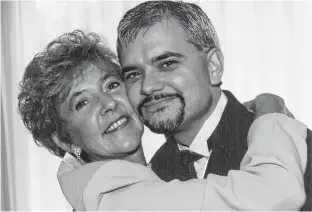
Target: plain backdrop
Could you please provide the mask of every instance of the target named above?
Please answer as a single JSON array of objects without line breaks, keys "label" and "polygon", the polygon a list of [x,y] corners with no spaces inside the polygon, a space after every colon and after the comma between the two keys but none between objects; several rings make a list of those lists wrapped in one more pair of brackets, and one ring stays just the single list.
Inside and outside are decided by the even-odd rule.
[{"label": "plain backdrop", "polygon": [[[96,32],[104,36],[111,48],[115,49],[117,24],[126,11],[139,3],[139,1],[82,1],[78,2],[68,1],[42,1],[22,2],[1,2],[1,172],[1,210],[71,210],[60,189],[56,177],[56,173],[61,159],[52,155],[46,150],[35,145],[17,113],[17,106],[18,84],[22,78],[25,67],[37,52],[41,51],[53,39],[63,33],[79,29]],[[311,39],[312,35],[311,24],[311,17],[312,11],[308,1],[202,1],[193,1],[200,5],[210,18],[217,31],[225,60],[225,66],[223,78],[223,89],[229,89],[242,102],[253,99],[258,94],[267,92],[276,94],[282,97],[290,110],[298,120],[312,127],[312,106],[311,59]],[[144,150],[148,161],[164,140],[163,136],[154,134],[146,129],[143,139]]]}]

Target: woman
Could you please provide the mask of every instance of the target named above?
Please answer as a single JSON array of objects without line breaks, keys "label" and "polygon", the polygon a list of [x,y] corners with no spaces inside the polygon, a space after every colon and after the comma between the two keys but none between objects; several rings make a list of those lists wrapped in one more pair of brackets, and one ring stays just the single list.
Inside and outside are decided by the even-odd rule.
[{"label": "woman", "polygon": [[[128,100],[116,56],[102,43],[97,35],[91,33],[87,35],[80,31],[75,31],[61,36],[49,44],[43,52],[36,55],[27,67],[21,86],[19,97],[19,110],[26,127],[32,134],[36,143],[47,148],[52,153],[61,157],[68,153],[58,172],[59,181],[64,194],[69,202],[75,210],[227,210],[231,209],[242,210],[270,210],[274,209],[287,210],[295,210],[301,207],[305,198],[303,183],[304,163],[306,156],[297,149],[305,149],[305,142],[301,135],[307,129],[304,125],[283,115],[273,114],[262,116],[251,127],[249,136],[250,146],[239,170],[230,171],[227,177],[210,174],[207,179],[182,182],[176,180],[166,183],[160,180],[146,165],[141,143],[141,137],[143,133],[143,126]],[[75,156],[79,162],[69,156]]]}]

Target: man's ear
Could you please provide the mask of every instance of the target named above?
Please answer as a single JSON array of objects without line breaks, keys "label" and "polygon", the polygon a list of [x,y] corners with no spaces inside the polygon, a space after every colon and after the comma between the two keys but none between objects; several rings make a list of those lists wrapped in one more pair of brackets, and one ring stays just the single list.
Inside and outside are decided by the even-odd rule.
[{"label": "man's ear", "polygon": [[220,84],[223,73],[224,63],[223,55],[220,49],[215,47],[208,51],[206,55],[206,63],[209,73],[211,84],[212,86],[216,86]]},{"label": "man's ear", "polygon": [[52,138],[53,140],[56,144],[58,146],[63,150],[67,152],[72,153],[74,152],[73,147],[74,146],[68,143],[63,142],[58,136],[56,132],[55,131],[52,135]]}]

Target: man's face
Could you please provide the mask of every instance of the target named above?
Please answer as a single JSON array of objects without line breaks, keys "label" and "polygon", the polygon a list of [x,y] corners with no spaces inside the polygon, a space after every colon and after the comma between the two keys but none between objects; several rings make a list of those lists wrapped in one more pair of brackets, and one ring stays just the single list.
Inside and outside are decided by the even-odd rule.
[{"label": "man's face", "polygon": [[140,141],[143,131],[143,126],[128,100],[124,83],[112,70],[104,64],[97,65],[91,64],[87,64],[82,76],[76,80],[70,90],[68,95],[63,103],[59,106],[58,111],[59,115],[66,121],[66,128],[70,135],[73,144],[80,147],[88,153],[91,157],[99,159],[108,158],[122,158],[136,151],[140,145]]},{"label": "man's face", "polygon": [[175,20],[169,19],[155,24],[144,33],[140,32],[134,42],[123,48],[120,55],[120,62],[122,66],[124,77],[129,99],[134,108],[137,110],[144,122],[153,132],[160,133],[174,132],[188,127],[193,121],[206,115],[209,109],[211,102],[211,89],[209,73],[207,67],[205,53],[199,51],[191,44],[186,41],[185,32]]}]

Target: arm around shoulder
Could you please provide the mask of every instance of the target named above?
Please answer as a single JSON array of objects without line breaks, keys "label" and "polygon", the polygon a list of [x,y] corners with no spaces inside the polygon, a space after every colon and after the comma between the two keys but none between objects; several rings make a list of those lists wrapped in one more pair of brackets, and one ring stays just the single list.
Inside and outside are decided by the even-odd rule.
[{"label": "arm around shoulder", "polygon": [[175,180],[168,183],[160,180],[151,170],[144,166],[124,161],[114,161],[100,165],[86,185],[82,195],[80,210],[295,210],[300,209],[305,199],[305,195],[303,179],[303,174],[306,168],[307,153],[306,140],[306,126],[295,120],[280,114],[268,114],[258,118],[252,125],[248,136],[249,148],[241,164],[241,170],[231,170],[227,176],[218,176],[210,173],[207,179],[182,182]]},{"label": "arm around shoulder", "polygon": [[249,148],[241,164],[241,170],[231,170],[227,177],[222,177],[212,174],[208,176],[207,187],[205,197],[204,210],[227,210],[231,209],[240,210],[299,210],[305,199],[303,176],[305,170],[307,156],[306,152],[306,126],[301,123],[282,114],[269,114],[260,117],[253,123],[248,134]]}]

